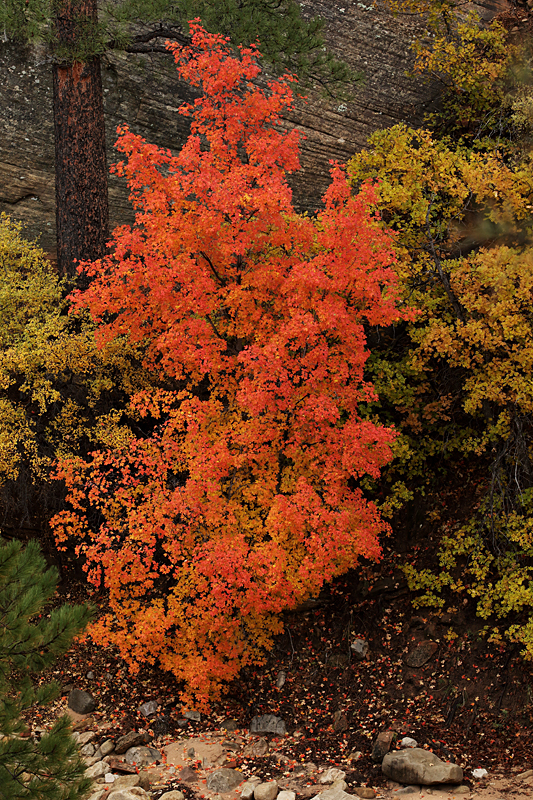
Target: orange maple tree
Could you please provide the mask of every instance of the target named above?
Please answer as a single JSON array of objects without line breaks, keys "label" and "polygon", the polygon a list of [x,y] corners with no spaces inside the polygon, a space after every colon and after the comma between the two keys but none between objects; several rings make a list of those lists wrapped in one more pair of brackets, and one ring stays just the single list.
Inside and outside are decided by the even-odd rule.
[{"label": "orange maple tree", "polygon": [[335,164],[322,211],[313,218],[295,213],[286,175],[299,168],[297,131],[282,128],[279,115],[292,104],[291,77],[260,86],[256,48],[242,48],[236,55],[222,36],[208,34],[196,23],[191,49],[173,48],[179,75],[201,90],[201,96],[178,111],[191,117],[191,135],[178,156],[149,144],[122,126],[117,147],[127,156],[115,169],[128,180],[136,213],[135,225],[115,230],[112,255],[85,267],[91,276],[90,288],[74,297],[74,306],[88,307],[98,324],[101,342],[123,335],[145,346],[146,364],[166,385],[134,396],[130,411],[138,416],[138,432],[128,440],[95,451],[88,460],[68,459],[59,466],[68,491],[67,509],[53,521],[60,546],[73,539],[91,582],[108,593],[110,612],[91,628],[95,641],[115,644],[130,665],[157,661],[185,682],[189,700],[205,705],[246,664],[257,662],[281,627],[279,613],[316,594],[324,582],[352,567],[359,557],[379,558],[379,535],[388,529],[374,505],[366,500],[358,483],[363,476],[375,476],[390,457],[394,431],[362,416],[361,408],[375,393],[363,376],[367,353],[364,325],[388,325],[406,313],[398,310],[390,239],[368,209],[375,199],[370,185],[353,197],[341,168]]}]

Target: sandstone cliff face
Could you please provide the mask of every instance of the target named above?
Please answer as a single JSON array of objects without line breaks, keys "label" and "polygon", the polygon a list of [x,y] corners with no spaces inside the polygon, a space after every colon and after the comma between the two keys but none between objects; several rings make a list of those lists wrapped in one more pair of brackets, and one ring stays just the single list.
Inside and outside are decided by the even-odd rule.
[{"label": "sandstone cliff face", "polygon": [[[409,45],[421,31],[420,22],[414,17],[395,18],[373,6],[374,0],[303,0],[303,12],[321,16],[326,22],[325,34],[328,45],[355,69],[364,74],[364,83],[353,87],[353,96],[346,102],[328,101],[311,94],[306,102],[300,101],[284,122],[289,126],[296,126],[305,138],[301,147],[302,171],[292,178],[296,204],[301,209],[315,210],[328,183],[330,159],[344,161],[364,146],[372,131],[404,121],[417,126],[437,96],[437,88],[409,75],[414,60]],[[38,49],[29,50],[6,43],[0,43],[0,67],[2,78],[0,113],[0,210],[24,222],[28,238],[36,238],[53,259],[55,253],[54,165],[51,68],[45,52]],[[188,133],[187,119],[177,114],[179,104],[192,98],[189,87],[178,79],[171,58],[136,56],[113,53],[102,62],[109,164],[118,159],[113,147],[117,125],[126,122],[132,130],[148,140],[175,151],[179,149]],[[111,227],[131,221],[132,213],[124,181],[111,176],[109,182]],[[489,17],[502,10],[505,0],[495,0],[481,7],[485,17]]]}]

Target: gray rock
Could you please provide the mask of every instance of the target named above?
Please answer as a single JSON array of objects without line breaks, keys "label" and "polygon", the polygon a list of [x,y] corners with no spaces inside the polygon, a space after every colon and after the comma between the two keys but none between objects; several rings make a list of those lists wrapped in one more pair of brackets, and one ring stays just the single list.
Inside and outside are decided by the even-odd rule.
[{"label": "gray rock", "polygon": [[410,737],[403,737],[400,742],[400,748],[404,749],[407,748],[413,748],[418,747],[418,744],[416,740]]},{"label": "gray rock", "polygon": [[267,740],[263,738],[261,738],[256,741],[249,743],[244,749],[244,755],[247,757],[261,757],[266,755],[269,751],[269,746]]},{"label": "gray rock", "polygon": [[393,793],[393,797],[417,793],[420,791],[420,786],[412,785],[406,785],[408,786],[403,786],[397,789]]},{"label": "gray rock", "polygon": [[139,786],[149,793],[157,787],[161,789],[161,781],[165,782],[163,775],[163,769],[157,767],[154,769],[144,769],[139,772]]},{"label": "gray rock", "polygon": [[157,713],[158,705],[155,700],[151,700],[144,703],[140,706],[139,711],[143,717],[148,717],[153,716]]},{"label": "gray rock", "polygon": [[80,749],[80,753],[82,756],[89,757],[93,756],[95,754],[96,750],[95,746],[91,743],[87,743]]},{"label": "gray rock", "polygon": [[353,800],[353,795],[346,793],[343,789],[335,787],[331,787],[333,788],[326,790],[315,796],[312,800]]},{"label": "gray rock", "polygon": [[198,776],[197,772],[189,766],[185,766],[179,774],[179,780],[186,782],[194,782],[197,780]]},{"label": "gray rock", "polygon": [[273,800],[277,797],[278,791],[278,786],[277,781],[273,780],[271,781],[257,784],[254,791],[254,796],[255,800]]},{"label": "gray rock", "polygon": [[343,780],[339,780],[328,789],[325,790],[320,793],[320,800],[342,800],[346,798],[347,794],[345,790],[347,789],[347,784]]},{"label": "gray rock", "polygon": [[87,671],[86,678],[89,680],[94,680],[95,676],[95,674],[93,671],[89,671],[88,673]]},{"label": "gray rock", "polygon": [[252,800],[254,794],[254,790],[257,784],[261,782],[259,778],[252,778],[247,781],[243,784],[241,791],[241,800]]},{"label": "gray rock", "polygon": [[320,776],[319,781],[320,784],[333,784],[339,781],[343,781],[346,776],[345,772],[337,768],[330,768]]},{"label": "gray rock", "polygon": [[220,727],[224,730],[229,731],[227,732],[232,732],[238,729],[239,728],[239,724],[237,720],[233,719],[228,719],[223,722]]},{"label": "gray rock", "polygon": [[356,795],[364,800],[370,800],[376,796],[375,790],[371,787],[363,786],[358,786],[360,787],[355,787],[354,792],[355,790]]},{"label": "gray rock", "polygon": [[243,781],[243,777],[242,773],[236,770],[228,768],[222,768],[208,775],[206,783],[208,789],[215,792],[222,793],[228,792],[232,790],[236,787]]},{"label": "gray rock", "polygon": [[159,800],[184,800],[184,795],[181,791],[177,790],[173,790],[166,792],[160,796]]},{"label": "gray rock", "polygon": [[106,795],[107,797],[107,789],[103,788],[94,793],[89,796],[87,800],[102,800]]},{"label": "gray rock", "polygon": [[115,745],[115,753],[118,755],[125,753],[128,749],[145,744],[148,740],[147,734],[131,731],[118,739]]},{"label": "gray rock", "polygon": [[352,751],[347,758],[347,762],[349,763],[355,761],[357,761],[361,759],[363,755],[361,751]]},{"label": "gray rock", "polygon": [[431,752],[418,748],[411,748],[386,754],[382,763],[382,771],[389,778],[403,784],[416,784],[429,785],[449,783],[456,784],[463,780],[463,771],[458,765],[444,762]]},{"label": "gray rock", "polygon": [[155,748],[143,746],[129,748],[126,753],[125,758],[126,763],[131,764],[147,765],[162,759],[162,755],[160,751],[155,749]]},{"label": "gray rock", "polygon": [[77,714],[90,714],[96,709],[96,702],[93,696],[88,692],[75,688],[70,693],[68,699],[68,707]]},{"label": "gray rock", "polygon": [[108,796],[109,800],[150,800],[150,795],[139,786],[132,786],[134,787],[110,791]]},{"label": "gray rock", "polygon": [[330,790],[335,790],[340,789],[344,791],[348,789],[348,786],[346,782],[342,779],[337,779],[330,788],[332,789]]},{"label": "gray rock", "polygon": [[376,763],[381,763],[385,755],[389,752],[391,744],[394,738],[394,732],[389,730],[390,731],[383,731],[379,733],[374,743],[372,751],[372,760]]},{"label": "gray rock", "polygon": [[369,646],[366,640],[361,638],[357,638],[351,643],[350,648],[358,660],[364,660],[369,650]]},{"label": "gray rock", "polygon": [[85,772],[86,777],[96,780],[103,777],[109,770],[109,765],[103,761],[99,761],[94,764],[88,767]]},{"label": "gray rock", "polygon": [[405,659],[406,664],[410,667],[416,668],[421,666],[428,662],[431,659],[438,649],[438,644],[430,640],[426,641],[422,641],[408,653]]},{"label": "gray rock", "polygon": [[108,755],[115,750],[115,746],[112,740],[108,739],[103,742],[100,746],[99,749],[103,756]]},{"label": "gray rock", "polygon": [[75,736],[76,740],[80,746],[82,746],[92,741],[96,738],[96,732],[91,730],[87,731],[80,733],[76,733]]},{"label": "gray rock", "polygon": [[192,710],[190,711],[184,711],[183,716],[187,719],[191,721],[199,722],[201,719],[201,714],[197,711]]},{"label": "gray rock", "polygon": [[288,790],[283,790],[277,795],[277,800],[296,800],[296,796],[295,792]]},{"label": "gray rock", "polygon": [[286,727],[284,722],[281,718],[270,714],[257,716],[251,721],[249,730],[251,734],[269,734],[286,735]]},{"label": "gray rock", "polygon": [[476,779],[482,779],[488,776],[488,772],[486,769],[482,768],[478,768],[473,770],[472,771],[472,776]]},{"label": "gray rock", "polygon": [[284,686],[286,679],[286,674],[285,670],[280,670],[277,676],[276,682],[275,684],[278,689],[280,689]]},{"label": "gray rock", "polygon": [[333,716],[333,728],[335,732],[339,733],[347,730],[349,726],[348,721],[346,716],[341,710],[335,712]]},{"label": "gray rock", "polygon": [[139,774],[133,774],[129,775],[125,775],[117,776],[113,785],[113,791],[120,789],[128,789],[139,785],[140,778]]},{"label": "gray rock", "polygon": [[83,761],[84,761],[87,767],[92,766],[98,762],[104,760],[97,754],[93,755],[95,756],[83,757]]}]

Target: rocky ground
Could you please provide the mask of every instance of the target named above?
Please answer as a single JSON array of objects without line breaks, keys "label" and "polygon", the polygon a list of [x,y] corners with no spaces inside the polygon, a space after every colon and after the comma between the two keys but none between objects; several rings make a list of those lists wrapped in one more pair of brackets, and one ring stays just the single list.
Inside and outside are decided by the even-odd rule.
[{"label": "rocky ground", "polygon": [[[170,790],[181,791],[187,800],[240,797],[241,785],[227,794],[206,789],[209,773],[221,769],[236,770],[242,782],[256,776],[262,783],[275,780],[302,800],[325,791],[319,777],[331,766],[345,771],[343,792],[354,795],[392,797],[406,789],[390,784],[373,752],[378,735],[387,738],[394,752],[403,737],[415,738],[418,746],[462,767],[464,777],[459,791],[486,800],[533,796],[533,755],[531,751],[531,669],[512,646],[490,644],[482,635],[481,626],[470,607],[450,608],[440,613],[413,611],[410,594],[393,555],[388,553],[379,566],[363,567],[329,587],[316,603],[287,616],[285,631],[262,668],[244,671],[226,696],[208,715],[186,713],[177,700],[179,689],[170,675],[148,667],[134,677],[113,651],[94,648],[89,643],[77,644],[43,680],[56,679],[62,686],[61,698],[50,708],[34,710],[28,717],[28,734],[39,735],[57,714],[65,710],[73,688],[89,692],[97,704],[91,714],[74,717],[80,744],[91,768],[102,762],[99,791],[114,792],[120,784],[106,782],[106,773],[138,779],[155,800]],[[120,767],[125,755],[116,753],[119,737],[134,733],[158,753],[155,766]],[[271,714],[282,720],[286,734],[250,732],[252,718]],[[457,797],[457,790],[414,789],[411,796]],[[216,758],[205,754],[204,747],[216,747]],[[80,599],[71,589],[62,599]],[[483,778],[476,778],[473,770],[487,770]],[[146,704],[152,702],[150,716],[145,716]],[[132,800],[117,796],[111,800]]]}]

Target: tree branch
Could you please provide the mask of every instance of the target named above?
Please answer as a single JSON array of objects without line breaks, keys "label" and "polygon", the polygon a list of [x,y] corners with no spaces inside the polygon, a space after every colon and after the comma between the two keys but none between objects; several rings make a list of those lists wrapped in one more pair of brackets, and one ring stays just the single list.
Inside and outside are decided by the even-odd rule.
[{"label": "tree branch", "polygon": [[430,225],[430,215],[434,200],[434,195],[430,200],[426,217],[426,228],[432,257],[438,273],[440,280],[457,317],[463,324],[466,322],[462,307],[452,289],[450,283],[448,274],[443,271],[441,260],[436,251],[435,244]]},{"label": "tree branch", "polygon": [[167,54],[168,52],[165,46],[156,43],[151,44],[154,40],[163,39],[175,41],[185,47],[191,45],[191,39],[176,29],[171,27],[165,27],[161,25],[160,26],[145,33],[136,35],[126,47],[116,40],[110,40],[106,45],[107,49],[122,49],[126,52],[135,53],[148,53],[158,52]]}]

